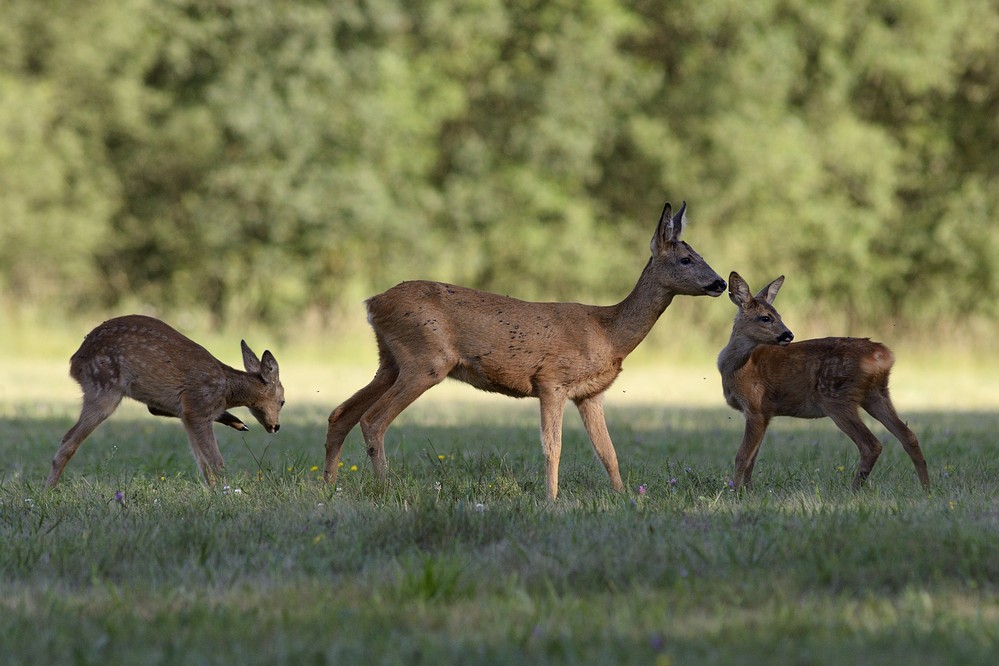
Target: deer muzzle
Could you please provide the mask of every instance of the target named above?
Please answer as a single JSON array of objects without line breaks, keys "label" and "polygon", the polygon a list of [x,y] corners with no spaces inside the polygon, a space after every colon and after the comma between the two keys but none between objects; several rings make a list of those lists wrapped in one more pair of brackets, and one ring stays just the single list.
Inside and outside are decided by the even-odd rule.
[{"label": "deer muzzle", "polygon": [[723,279],[720,278],[705,287],[704,286],[704,291],[710,295],[715,296],[720,296],[725,290],[727,285]]}]

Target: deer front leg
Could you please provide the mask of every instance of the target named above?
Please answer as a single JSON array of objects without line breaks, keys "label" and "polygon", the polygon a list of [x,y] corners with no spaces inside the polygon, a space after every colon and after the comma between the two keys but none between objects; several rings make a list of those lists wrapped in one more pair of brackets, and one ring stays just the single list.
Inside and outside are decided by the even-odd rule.
[{"label": "deer front leg", "polygon": [[623,488],[616,453],[607,428],[603,407],[604,393],[575,401],[578,410],[595,452],[597,456],[604,466],[609,476],[612,490],[619,493]]},{"label": "deer front leg", "polygon": [[212,428],[212,421],[192,418],[184,416],[182,421],[189,438],[191,448],[206,483],[210,486],[215,486],[217,482],[225,478],[224,462]]},{"label": "deer front leg", "polygon": [[742,487],[751,485],[751,478],[757,455],[768,424],[768,419],[761,414],[745,413],[745,427],[743,439],[736,456],[733,483],[734,489],[738,490]]},{"label": "deer front leg", "polygon": [[556,392],[540,394],[541,440],[546,463],[546,481],[547,497],[551,502],[557,499],[558,491],[559,465],[562,442],[562,424],[566,397]]},{"label": "deer front leg", "polygon": [[[228,412],[223,412],[215,421],[239,431],[248,431],[249,429],[241,420]],[[178,415],[154,405],[147,405],[147,409],[152,415],[177,419]]]}]

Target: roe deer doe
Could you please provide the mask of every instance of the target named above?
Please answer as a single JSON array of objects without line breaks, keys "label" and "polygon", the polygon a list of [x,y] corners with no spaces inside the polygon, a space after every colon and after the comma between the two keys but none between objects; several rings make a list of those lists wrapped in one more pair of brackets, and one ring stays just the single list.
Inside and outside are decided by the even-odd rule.
[{"label": "roe deer doe", "polygon": [[187,432],[192,451],[206,482],[212,486],[224,473],[224,464],[212,427],[213,420],[238,430],[249,429],[226,409],[245,405],[269,434],[279,430],[279,413],[284,403],[284,390],[279,378],[278,364],[269,350],[259,360],[245,342],[241,342],[245,373],[220,362],[205,349],[160,320],[142,315],[129,315],[106,321],[89,333],[70,361],[70,374],[84,389],[82,412],[77,422],[65,435],[53,460],[47,486],[55,486],[64,468],[87,436],[115,411],[123,397],[127,396],[145,404],[153,415],[180,418]]},{"label": "roe deer doe", "polygon": [[809,418],[829,417],[859,447],[861,460],[852,483],[854,490],[862,485],[879,457],[882,447],[878,439],[865,425],[859,414],[860,406],[884,425],[902,444],[913,463],[921,483],[928,488],[930,483],[925,462],[917,437],[898,416],[889,395],[888,380],[895,358],[887,346],[866,338],[833,337],[809,340],[791,344],[793,336],[772,304],[784,280],[781,275],[753,297],[747,283],[733,271],[729,279],[730,298],[738,307],[730,340],[717,359],[725,398],[731,407],[743,413],[745,420],[744,436],[736,457],[733,483],[736,489],[750,484],[758,452],[770,419],[774,416]]},{"label": "roe deer doe", "polygon": [[341,448],[348,433],[358,422],[377,477],[385,478],[388,466],[384,450],[384,435],[390,423],[425,391],[450,376],[480,389],[515,397],[537,397],[540,401],[541,440],[546,461],[547,498],[557,498],[562,421],[566,400],[574,401],[598,458],[603,463],[615,492],[623,488],[615,451],[604,419],[603,394],[621,371],[623,359],[641,342],[676,295],[721,295],[726,284],[680,236],[685,223],[685,203],[674,217],[667,202],[650,245],[652,255],[630,295],[614,306],[530,302],[437,282],[407,281],[367,300],[368,319],[374,331],[381,361],[373,380],[329,414],[324,477],[330,484],[336,481]]}]

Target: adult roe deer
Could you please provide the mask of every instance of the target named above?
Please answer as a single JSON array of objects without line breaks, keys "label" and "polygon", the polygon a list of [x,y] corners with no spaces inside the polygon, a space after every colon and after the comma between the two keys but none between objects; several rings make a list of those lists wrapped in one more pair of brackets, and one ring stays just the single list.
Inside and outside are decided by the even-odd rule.
[{"label": "adult roe deer", "polygon": [[224,464],[212,427],[213,420],[238,430],[248,430],[247,426],[226,410],[245,405],[269,434],[280,429],[279,412],[284,403],[284,390],[280,381],[278,364],[269,350],[260,358],[241,340],[245,373],[221,363],[205,349],[160,320],[142,315],[129,315],[105,321],[88,334],[70,362],[70,374],[83,388],[83,407],[78,421],[65,435],[53,460],[47,486],[55,486],[63,470],[80,445],[93,430],[113,413],[125,395],[145,404],[153,415],[180,418],[187,432],[193,454],[207,483],[212,486],[224,473]]},{"label": "adult roe deer", "polygon": [[604,393],[621,371],[622,361],[644,339],[675,295],[721,295],[726,284],[687,243],[679,240],[686,221],[686,203],[675,216],[667,202],[650,245],[652,255],[633,290],[620,304],[610,306],[530,302],[438,282],[406,281],[366,301],[369,321],[373,327],[379,352],[379,365],[373,380],[330,413],[323,478],[335,484],[341,448],[348,433],[358,422],[377,477],[385,478],[388,466],[384,450],[384,435],[390,423],[425,391],[450,376],[480,389],[516,397],[537,397],[540,401],[541,439],[546,462],[547,498],[557,498],[562,421],[566,400],[574,401],[598,458],[604,464],[615,492],[623,488],[616,455],[602,412]]},{"label": "adult roe deer", "polygon": [[928,489],[930,483],[926,465],[917,437],[898,416],[889,395],[888,380],[895,358],[887,346],[866,338],[831,337],[792,343],[793,335],[772,305],[785,277],[780,276],[753,296],[747,283],[735,271],[729,277],[729,296],[738,308],[730,339],[717,358],[725,399],[731,407],[743,413],[745,420],[744,436],[736,457],[733,483],[736,489],[750,484],[759,448],[772,416],[808,418],[829,417],[859,448],[861,460],[852,483],[854,490],[862,485],[879,457],[883,446],[859,416],[860,407],[884,425],[902,444],[913,463],[921,483]]}]

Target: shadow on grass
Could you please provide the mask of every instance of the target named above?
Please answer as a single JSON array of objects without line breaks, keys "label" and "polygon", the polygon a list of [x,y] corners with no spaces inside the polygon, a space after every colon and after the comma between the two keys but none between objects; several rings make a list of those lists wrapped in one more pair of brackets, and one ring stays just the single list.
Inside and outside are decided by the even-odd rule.
[{"label": "shadow on grass", "polygon": [[[496,403],[417,403],[399,417],[386,434],[386,450],[392,469],[437,479],[443,475],[477,474],[499,462],[524,483],[534,485],[543,478],[543,462],[538,429],[536,400]],[[612,405],[607,408],[608,423],[624,476],[635,488],[657,475],[670,479],[679,469],[725,479],[742,436],[742,417],[732,410],[661,405]],[[146,415],[132,403],[101,425],[83,444],[64,472],[64,478],[108,474],[199,478],[180,421]],[[288,408],[283,415],[284,426],[278,435],[268,435],[249,417],[251,431],[243,434],[216,424],[215,431],[231,477],[281,473],[318,477],[323,463],[327,411],[317,406]],[[961,468],[977,476],[989,473],[999,437],[999,412],[917,412],[906,415],[910,425],[919,436],[933,476],[947,478]],[[827,420],[778,419],[772,423],[761,450],[757,478],[787,470],[826,468],[848,476],[857,460],[856,447]],[[71,408],[59,413],[37,408],[10,409],[0,421],[0,443],[4,451],[3,477],[44,480],[61,437],[76,419]],[[564,421],[561,479],[562,488],[603,489],[607,474],[595,459],[580,420],[569,405]],[[889,470],[908,475],[912,469],[900,446],[877,422],[867,419],[886,447],[873,476]],[[358,427],[348,437],[342,453],[343,475],[371,475]]]}]

